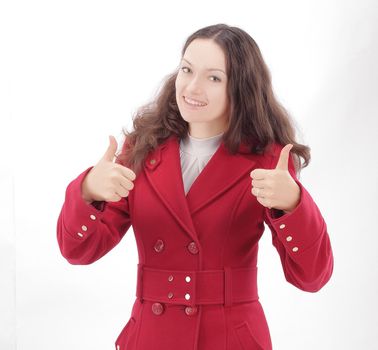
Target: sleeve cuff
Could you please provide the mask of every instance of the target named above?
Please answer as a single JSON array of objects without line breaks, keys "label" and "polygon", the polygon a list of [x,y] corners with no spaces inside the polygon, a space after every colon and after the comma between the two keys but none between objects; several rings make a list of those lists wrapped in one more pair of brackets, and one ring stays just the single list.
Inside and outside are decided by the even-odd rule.
[{"label": "sleeve cuff", "polygon": [[[323,231],[324,221],[317,206],[308,192],[302,184],[296,179],[296,183],[300,186],[301,192],[300,200],[296,208],[289,213],[285,213],[281,210],[265,208],[265,212],[267,220],[276,233],[278,238],[289,252],[292,255],[297,255],[309,248],[319,239]],[[277,217],[281,211],[282,215]]]},{"label": "sleeve cuff", "polygon": [[93,167],[91,166],[70,183],[66,189],[64,210],[63,213],[64,225],[70,234],[77,239],[83,240],[84,239],[96,230],[97,225],[95,220],[100,220],[105,209],[106,205],[106,201],[95,201],[89,204],[83,198],[81,188],[84,178]]}]

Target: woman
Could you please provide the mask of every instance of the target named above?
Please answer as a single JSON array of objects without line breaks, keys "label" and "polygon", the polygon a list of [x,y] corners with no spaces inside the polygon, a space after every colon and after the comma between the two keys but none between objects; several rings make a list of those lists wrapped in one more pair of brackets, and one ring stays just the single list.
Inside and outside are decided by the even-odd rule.
[{"label": "woman", "polygon": [[58,220],[57,236],[62,255],[72,264],[89,264],[95,262],[117,245],[132,224],[139,255],[136,298],[128,321],[115,342],[116,349],[139,350],[163,349],[168,350],[272,349],[270,333],[257,291],[257,264],[258,242],[263,233],[265,221],[271,231],[274,245],[279,253],[286,280],[301,290],[315,293],[329,281],[333,270],[333,255],[325,222],[313,199],[297,178],[297,172],[310,162],[310,148],[296,142],[291,118],[274,97],[269,73],[256,42],[242,29],[219,24],[200,29],[188,38],[183,48],[179,67],[166,80],[155,101],[139,109],[134,119],[134,131],[126,133],[121,153],[114,162],[117,143],[112,136],[107,150],[96,166],[87,169],[68,185],[65,200]]}]

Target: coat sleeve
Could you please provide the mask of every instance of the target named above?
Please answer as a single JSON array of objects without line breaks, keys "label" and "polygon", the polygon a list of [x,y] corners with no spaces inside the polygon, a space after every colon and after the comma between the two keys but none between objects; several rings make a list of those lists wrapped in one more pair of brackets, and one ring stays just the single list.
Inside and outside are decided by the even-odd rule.
[{"label": "coat sleeve", "polygon": [[65,194],[65,199],[57,223],[57,239],[61,253],[68,262],[75,265],[83,265],[90,264],[99,259],[117,245],[128,230],[131,224],[129,212],[129,204],[128,197],[123,197],[120,201],[116,202],[95,201],[89,204],[82,198],[81,186],[85,177],[93,167],[90,167],[82,173],[68,185]]},{"label": "coat sleeve", "polygon": [[[289,172],[301,189],[300,201],[296,208],[290,213],[285,213],[280,210],[265,208],[265,221],[272,233],[272,243],[277,250],[279,254],[285,277],[287,281],[302,290],[309,292],[318,292],[329,280],[333,271],[333,254],[326,224],[321,212],[309,193],[297,178],[291,153],[290,152],[289,163]],[[270,168],[274,168],[278,160],[281,150],[284,147],[280,145],[275,147],[271,163]]]}]

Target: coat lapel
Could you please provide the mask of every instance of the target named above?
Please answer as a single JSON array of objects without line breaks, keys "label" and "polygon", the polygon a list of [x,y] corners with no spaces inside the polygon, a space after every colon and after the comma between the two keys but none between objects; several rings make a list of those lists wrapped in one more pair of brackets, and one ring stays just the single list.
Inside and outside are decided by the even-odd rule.
[{"label": "coat lapel", "polygon": [[243,145],[240,146],[238,154],[231,155],[227,150],[222,141],[218,148],[191,186],[185,197],[184,185],[182,176],[179,147],[179,140],[174,134],[146,158],[145,165],[147,178],[161,200],[186,232],[195,240],[197,240],[197,234],[192,219],[192,215],[210,202],[214,200],[231,187],[248,172],[252,171],[256,167],[257,159],[255,155],[246,153],[247,148]]}]

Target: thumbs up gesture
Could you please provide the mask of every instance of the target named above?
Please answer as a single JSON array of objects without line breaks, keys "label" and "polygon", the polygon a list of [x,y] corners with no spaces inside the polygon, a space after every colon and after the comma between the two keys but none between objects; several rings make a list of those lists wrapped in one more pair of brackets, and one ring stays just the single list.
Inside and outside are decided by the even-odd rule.
[{"label": "thumbs up gesture", "polygon": [[114,136],[110,136],[109,139],[110,143],[104,155],[94,167],[87,174],[82,183],[82,198],[89,203],[93,201],[101,201],[114,202],[118,201],[123,197],[127,197],[130,190],[132,190],[134,186],[133,182],[136,177],[135,173],[130,169],[119,164],[114,163],[116,153],[118,145]]},{"label": "thumbs up gesture", "polygon": [[257,197],[257,201],[265,207],[278,209],[287,212],[292,211],[298,204],[300,200],[300,188],[291,175],[288,166],[290,149],[294,146],[291,143],[282,148],[279,159],[275,168],[276,169],[256,169],[251,172],[250,175],[252,179],[252,188],[251,193]]}]

